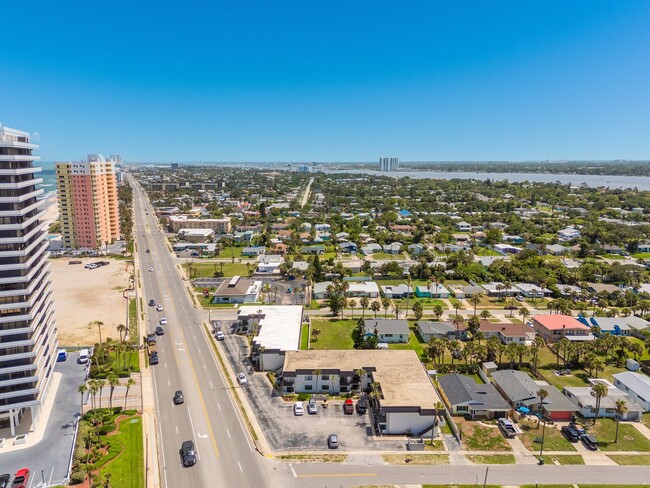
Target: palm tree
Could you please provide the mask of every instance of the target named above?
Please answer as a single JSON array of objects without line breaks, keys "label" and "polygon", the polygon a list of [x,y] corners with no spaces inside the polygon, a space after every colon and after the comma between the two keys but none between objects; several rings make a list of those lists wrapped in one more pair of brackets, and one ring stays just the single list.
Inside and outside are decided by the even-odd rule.
[{"label": "palm tree", "polygon": [[382,306],[384,310],[385,314],[385,318],[386,318],[388,310],[390,309],[391,303],[389,299],[384,297],[384,298],[381,299]]},{"label": "palm tree", "polygon": [[355,307],[356,307],[357,303],[355,299],[350,299],[348,302],[348,304],[352,311],[352,317],[354,316],[353,312]]},{"label": "palm tree", "polygon": [[125,404],[124,408],[126,409],[127,405],[127,400],[129,391],[131,387],[135,385],[136,382],[135,381],[133,378],[129,378],[127,381],[126,385],[125,400]]},{"label": "palm tree", "polygon": [[480,304],[481,300],[481,298],[480,294],[476,294],[471,297],[470,297],[469,301],[474,307],[474,315],[478,314],[477,313],[477,305]]},{"label": "palm tree", "polygon": [[443,306],[440,304],[436,304],[433,309],[433,312],[436,317],[437,320],[439,320],[442,315],[444,311]]},{"label": "palm tree", "polygon": [[407,280],[407,288],[406,301],[406,305],[405,314],[406,314],[405,318],[408,319],[409,303],[410,295],[409,291],[411,288],[411,278],[410,273]]},{"label": "palm tree", "polygon": [[103,388],[105,385],[106,381],[103,379],[97,379],[97,385],[99,396],[99,406],[100,410],[102,408],[101,404],[102,406],[101,400],[102,402],[102,392]]},{"label": "palm tree", "polygon": [[608,392],[608,389],[606,385],[602,383],[597,383],[592,386],[591,391],[591,395],[596,398],[596,404],[593,425],[595,425],[598,415],[602,398],[607,396]]},{"label": "palm tree", "polygon": [[365,319],[365,309],[368,308],[369,304],[369,298],[365,296],[360,299],[360,304],[362,308],[362,318]]},{"label": "palm tree", "polygon": [[522,306],[519,310],[519,315],[521,315],[523,321],[525,322],[526,318],[530,315],[530,313],[527,308],[523,307]]},{"label": "palm tree", "polygon": [[484,309],[480,314],[480,317],[485,320],[486,320],[490,317],[490,313],[489,311]]},{"label": "palm tree", "polygon": [[116,328],[120,336],[120,342],[124,342],[123,341],[124,333],[125,335],[127,329],[125,325],[123,324],[118,324]]},{"label": "palm tree", "polygon": [[444,406],[441,401],[437,401],[434,407],[435,408],[434,423],[432,430],[431,441],[433,447],[433,445],[434,434],[438,424],[438,418],[440,410],[444,410]]},{"label": "palm tree", "polygon": [[85,383],[80,385],[79,384],[78,391],[81,396],[80,413],[83,414],[83,401],[85,393],[88,391],[88,388],[86,384]]},{"label": "palm tree", "polygon": [[370,305],[370,309],[374,312],[374,316],[376,320],[377,314],[377,312],[379,312],[381,308],[381,306],[379,302],[375,300]]},{"label": "palm tree", "polygon": [[541,418],[543,414],[543,401],[549,396],[549,392],[545,389],[539,389],[537,393],[538,396],[540,400],[539,403],[539,412],[538,423],[537,428],[539,428],[541,420]]},{"label": "palm tree", "polygon": [[618,441],[619,425],[620,418],[629,410],[624,399],[620,399],[615,402],[616,424],[616,428],[615,443],[619,442]]},{"label": "palm tree", "polygon": [[311,372],[316,376],[316,390],[314,391],[318,392],[319,390],[319,378],[322,373],[322,369],[315,369]]},{"label": "palm tree", "polygon": [[116,374],[112,374],[108,376],[108,382],[110,386],[109,404],[109,408],[112,408],[112,399],[115,388],[120,385],[120,383],[119,379]]},{"label": "palm tree", "polygon": [[98,327],[99,333],[99,343],[101,346],[102,342],[101,331],[101,327],[104,325],[103,322],[96,320],[95,321],[91,321],[89,324],[89,328],[91,328],[95,326]]}]

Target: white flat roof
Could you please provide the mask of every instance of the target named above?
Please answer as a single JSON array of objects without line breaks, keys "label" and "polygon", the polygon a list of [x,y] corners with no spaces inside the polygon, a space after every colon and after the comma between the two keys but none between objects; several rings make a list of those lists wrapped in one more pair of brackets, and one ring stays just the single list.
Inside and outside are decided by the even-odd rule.
[{"label": "white flat roof", "polygon": [[256,316],[261,309],[262,318],[260,322],[259,334],[253,338],[253,342],[268,350],[277,350],[288,351],[299,350],[300,346],[300,334],[302,322],[302,306],[298,305],[274,306],[258,306],[254,305],[240,308],[238,315],[251,315]]}]

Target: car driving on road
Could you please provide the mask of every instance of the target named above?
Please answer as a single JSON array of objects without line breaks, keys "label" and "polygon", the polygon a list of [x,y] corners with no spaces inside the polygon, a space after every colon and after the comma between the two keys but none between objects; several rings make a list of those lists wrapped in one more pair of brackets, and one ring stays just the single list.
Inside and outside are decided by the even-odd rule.
[{"label": "car driving on road", "polygon": [[196,455],[194,446],[193,441],[189,440],[183,442],[181,448],[180,452],[183,466],[188,467],[192,466],[196,464]]},{"label": "car driving on road", "polygon": [[163,305],[161,304],[159,305],[158,305],[156,309],[158,312],[162,312],[164,309]]},{"label": "car driving on road", "polygon": [[184,403],[184,396],[181,390],[177,390],[174,395],[174,396],[173,400],[175,405],[178,405]]},{"label": "car driving on road", "polygon": [[167,325],[168,322],[166,317],[162,317],[160,320],[160,325]]},{"label": "car driving on road", "polygon": [[244,372],[240,372],[237,376],[239,384],[242,385],[247,383],[247,379],[245,374]]},{"label": "car driving on road", "polygon": [[161,326],[157,326],[155,330],[155,334],[159,336],[164,335],[164,330]]},{"label": "car driving on road", "polygon": [[0,488],[6,488],[9,486],[10,478],[11,480],[11,475],[7,473],[5,474],[0,475]]}]

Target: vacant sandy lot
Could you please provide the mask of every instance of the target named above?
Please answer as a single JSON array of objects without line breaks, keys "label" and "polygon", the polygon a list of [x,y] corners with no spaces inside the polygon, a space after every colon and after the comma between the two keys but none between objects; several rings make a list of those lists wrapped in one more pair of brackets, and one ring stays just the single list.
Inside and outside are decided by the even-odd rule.
[{"label": "vacant sandy lot", "polygon": [[88,327],[89,322],[97,320],[104,323],[101,329],[102,341],[109,337],[120,339],[116,327],[120,323],[125,324],[127,311],[127,300],[123,298],[123,291],[128,285],[128,275],[125,261],[110,260],[110,264],[93,270],[83,268],[86,263],[108,259],[102,258],[81,259],[83,264],[68,265],[69,258],[51,259],[53,291],[59,342],[63,346],[91,345],[99,341],[99,332],[97,327]]}]

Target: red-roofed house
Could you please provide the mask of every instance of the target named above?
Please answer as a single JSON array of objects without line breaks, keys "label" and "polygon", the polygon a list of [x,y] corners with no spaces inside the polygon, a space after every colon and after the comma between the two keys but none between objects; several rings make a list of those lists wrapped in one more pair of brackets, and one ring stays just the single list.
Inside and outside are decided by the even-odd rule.
[{"label": "red-roofed house", "polygon": [[570,339],[575,336],[576,339],[585,338],[590,335],[590,328],[572,317],[566,315],[556,314],[546,314],[544,315],[536,315],[532,317],[533,327],[537,333],[541,335],[547,342],[555,342],[566,336]]}]

